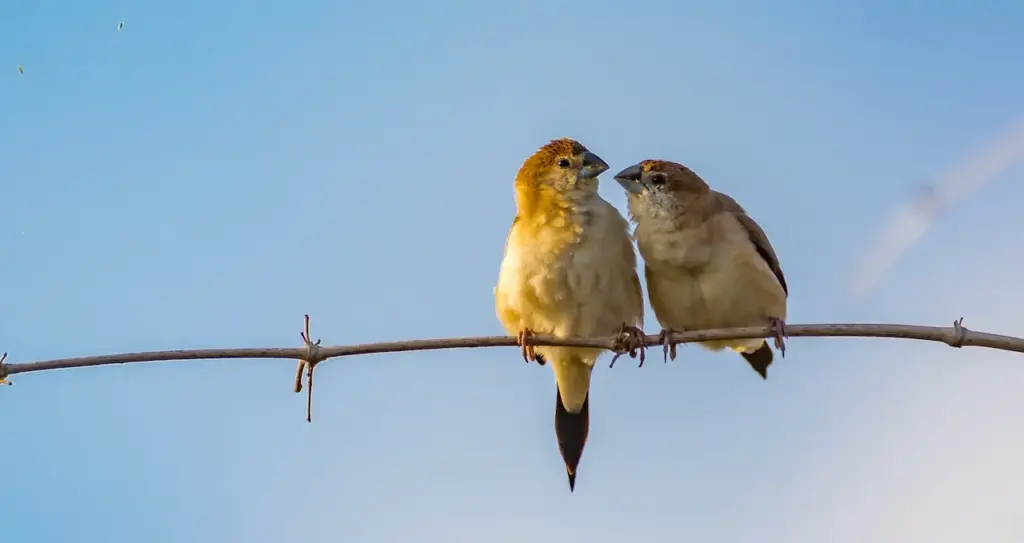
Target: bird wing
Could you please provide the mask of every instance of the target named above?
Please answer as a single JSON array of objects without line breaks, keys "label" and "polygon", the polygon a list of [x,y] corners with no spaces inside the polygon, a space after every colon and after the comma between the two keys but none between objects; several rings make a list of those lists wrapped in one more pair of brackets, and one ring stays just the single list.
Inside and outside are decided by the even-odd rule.
[{"label": "bird wing", "polygon": [[753,218],[749,216],[741,205],[728,195],[716,191],[716,195],[723,206],[724,210],[732,214],[746,231],[750,239],[758,253],[768,265],[771,270],[788,296],[788,287],[777,256],[766,234]]}]

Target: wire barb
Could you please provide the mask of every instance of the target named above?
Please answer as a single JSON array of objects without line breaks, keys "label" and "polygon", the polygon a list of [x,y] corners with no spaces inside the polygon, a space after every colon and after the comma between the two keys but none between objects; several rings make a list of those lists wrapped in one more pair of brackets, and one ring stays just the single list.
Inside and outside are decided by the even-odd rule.
[{"label": "wire barb", "polygon": [[303,387],[302,382],[303,369],[306,369],[306,385],[307,391],[306,418],[307,422],[311,423],[311,415],[312,399],[314,376],[314,369],[317,364],[324,359],[320,351],[321,340],[312,341],[310,331],[310,318],[307,313],[304,317],[304,331],[299,333],[306,347],[306,353],[304,358],[300,360],[297,366],[293,390],[297,393],[301,392]]},{"label": "wire barb", "polygon": [[5,363],[7,356],[7,352],[3,352],[0,356],[0,385],[7,385],[9,386],[13,384],[6,379],[9,375]]},{"label": "wire barb", "polygon": [[957,348],[962,348],[967,337],[968,329],[962,326],[963,319],[965,318],[961,317],[953,322],[953,339],[947,343],[952,347]]}]

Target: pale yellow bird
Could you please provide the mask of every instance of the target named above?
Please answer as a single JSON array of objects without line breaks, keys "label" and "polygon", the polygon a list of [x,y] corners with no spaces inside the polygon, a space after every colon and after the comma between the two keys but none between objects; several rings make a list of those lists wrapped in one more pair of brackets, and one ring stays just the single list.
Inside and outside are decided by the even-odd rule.
[{"label": "pale yellow bird", "polygon": [[527,361],[533,354],[540,365],[550,360],[556,379],[555,432],[568,477],[571,492],[574,488],[577,469],[588,434],[591,372],[602,349],[531,346],[528,339],[534,334],[561,337],[594,337],[624,334],[624,341],[632,347],[642,348],[643,300],[628,223],[612,205],[598,195],[598,176],[608,169],[608,164],[577,141],[566,138],[549,142],[525,161],[514,180],[517,214],[509,233],[495,291],[497,317],[510,335],[517,335]]},{"label": "pale yellow bird", "polygon": [[[770,325],[775,331],[776,346],[784,354],[784,323],[787,313],[788,287],[777,257],[765,233],[737,202],[727,195],[713,190],[701,177],[683,165],[668,161],[647,160],[622,171],[614,177],[626,189],[630,215],[636,224],[635,237],[644,260],[649,299],[663,332]],[[773,360],[772,350],[763,338],[702,342],[703,347],[716,351],[729,348],[739,353],[764,379]]]}]

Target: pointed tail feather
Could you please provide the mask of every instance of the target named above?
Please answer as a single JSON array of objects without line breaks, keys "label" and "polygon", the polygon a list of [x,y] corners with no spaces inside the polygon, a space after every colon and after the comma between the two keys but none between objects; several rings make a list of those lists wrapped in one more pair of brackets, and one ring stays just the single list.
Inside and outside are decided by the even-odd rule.
[{"label": "pointed tail feather", "polygon": [[567,411],[562,402],[561,393],[556,389],[555,424],[555,431],[559,449],[564,461],[569,482],[570,492],[574,491],[576,472],[588,436],[589,426],[589,392],[586,397],[579,412],[574,414]]},{"label": "pointed tail feather", "polygon": [[773,363],[773,353],[767,342],[764,342],[755,352],[740,352],[743,357],[750,365],[763,379],[767,379],[767,373],[768,367]]}]

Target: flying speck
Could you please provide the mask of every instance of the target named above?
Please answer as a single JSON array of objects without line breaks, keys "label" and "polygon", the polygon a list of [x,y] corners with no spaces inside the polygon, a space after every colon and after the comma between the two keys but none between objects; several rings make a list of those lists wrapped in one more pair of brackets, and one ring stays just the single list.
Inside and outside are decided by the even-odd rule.
[{"label": "flying speck", "polygon": [[862,260],[853,280],[853,289],[856,296],[861,297],[871,292],[894,263],[925,234],[935,220],[951,207],[964,200],[970,192],[991,179],[997,177],[1024,160],[1024,119],[1015,123],[1006,131],[959,162],[928,186],[920,190],[914,197],[897,208],[885,229]]},{"label": "flying speck", "polygon": [[21,65],[17,65],[17,69],[20,74],[24,74],[24,70],[22,66]]},{"label": "flying speck", "polygon": [[124,26],[124,24],[123,22],[119,22],[117,27],[117,31],[120,32],[121,32]]}]

